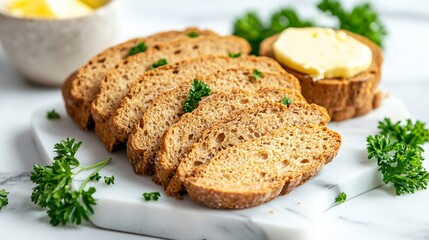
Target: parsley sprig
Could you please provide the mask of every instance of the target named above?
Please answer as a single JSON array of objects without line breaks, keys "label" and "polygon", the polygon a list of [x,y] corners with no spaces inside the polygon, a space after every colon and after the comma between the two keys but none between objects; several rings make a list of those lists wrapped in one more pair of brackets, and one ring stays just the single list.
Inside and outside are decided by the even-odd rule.
[{"label": "parsley sprig", "polygon": [[[291,27],[306,27],[317,26],[317,24],[311,20],[301,18],[293,8],[284,8],[273,13],[269,21],[266,22],[262,21],[258,14],[252,11],[246,13],[236,19],[233,25],[233,34],[244,38],[249,41],[252,47],[252,55],[258,55],[260,44],[265,38],[281,32],[285,29]],[[335,28],[348,30],[364,36],[381,46],[387,33],[386,29],[378,17],[377,13],[369,3],[364,3],[356,6],[350,11],[345,10],[339,0],[321,0],[317,5],[318,9],[329,16],[335,17],[338,21],[338,25],[332,26]]]},{"label": "parsley sprig", "polygon": [[[92,197],[96,190],[94,187],[90,187],[85,191],[85,187],[89,181],[93,180],[100,170],[112,160],[110,158],[87,167],[81,166],[79,160],[74,156],[83,142],[76,142],[74,138],[68,138],[54,145],[56,155],[53,160],[52,166],[48,166],[34,165],[29,179],[36,184],[31,195],[32,202],[47,210],[51,225],[55,226],[59,224],[65,225],[69,223],[81,224],[82,219],[87,220],[94,213],[92,206],[96,204],[96,200]],[[95,169],[83,182],[77,191],[71,189],[72,181],[80,172]]]},{"label": "parsley sprig", "polygon": [[202,99],[203,97],[208,96],[211,94],[211,90],[209,86],[202,81],[197,80],[195,79],[192,84],[188,97],[184,105],[184,112],[189,113],[187,112],[192,112],[198,105],[198,104]]},{"label": "parsley sprig", "polygon": [[0,209],[1,209],[7,205],[8,205],[8,197],[7,197],[9,193],[10,192],[8,192],[4,189],[0,189]]},{"label": "parsley sprig", "polygon": [[347,197],[346,193],[344,192],[342,192],[336,197],[335,202],[338,203],[344,203],[346,201]]},{"label": "parsley sprig", "polygon": [[129,52],[129,56],[130,56],[134,55],[138,53],[145,52],[147,50],[147,46],[143,40],[142,42],[140,42],[134,46],[135,47],[130,48]]},{"label": "parsley sprig", "polygon": [[289,96],[284,96],[280,102],[288,107],[290,106],[291,103],[292,105],[293,100],[288,97]]},{"label": "parsley sprig", "polygon": [[421,165],[424,159],[422,155],[423,151],[422,144],[429,142],[429,129],[426,129],[423,122],[417,121],[413,124],[411,120],[407,120],[404,125],[400,122],[392,123],[390,119],[386,118],[378,124],[378,128],[381,129],[379,133],[373,136],[368,136],[367,141],[368,159],[376,158],[379,167],[379,171],[383,174],[383,181],[386,183],[392,182],[398,195],[408,193],[412,193],[416,190],[426,189],[429,182],[429,172]]},{"label": "parsley sprig", "polygon": [[151,65],[149,69],[150,71],[150,69],[154,69],[168,64],[167,60],[165,58],[161,58],[163,59],[160,59],[156,62]]},{"label": "parsley sprig", "polygon": [[365,3],[355,6],[351,11],[347,11],[340,3],[338,0],[322,0],[317,6],[321,11],[333,16],[338,19],[339,24],[338,28],[348,30],[355,33],[365,36],[377,44],[383,47],[383,40],[387,33],[386,29],[378,17],[377,13],[375,11],[369,3]]},{"label": "parsley sprig", "polygon": [[47,118],[50,120],[60,119],[60,115],[57,113],[55,109],[51,109],[53,110],[47,112]]},{"label": "parsley sprig", "polygon": [[146,202],[147,201],[151,201],[149,200],[157,201],[161,196],[162,195],[158,192],[147,192],[142,194]]}]

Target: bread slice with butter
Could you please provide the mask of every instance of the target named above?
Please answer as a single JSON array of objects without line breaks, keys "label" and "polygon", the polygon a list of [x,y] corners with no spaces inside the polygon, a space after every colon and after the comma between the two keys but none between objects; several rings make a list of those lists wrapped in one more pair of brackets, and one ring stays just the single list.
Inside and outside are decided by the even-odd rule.
[{"label": "bread slice with butter", "polygon": [[[110,119],[111,135],[110,141],[108,145],[113,147],[120,143],[125,142],[138,120],[143,114],[152,101],[160,93],[169,90],[183,82],[192,79],[198,78],[198,76],[213,74],[222,69],[246,67],[264,72],[266,71],[277,72],[282,75],[291,83],[293,88],[300,89],[298,80],[291,75],[286,73],[282,68],[275,60],[266,57],[242,56],[239,58],[231,58],[227,56],[216,56],[204,56],[179,62],[161,67],[147,72],[136,81],[132,85],[129,92],[115,111]],[[242,72],[242,74],[249,74],[250,77],[254,72]]]},{"label": "bread slice with butter", "polygon": [[[308,102],[318,104],[326,108],[332,120],[339,121],[355,117],[367,113],[380,105],[380,94],[378,90],[378,86],[380,82],[381,72],[381,65],[383,61],[382,52],[378,46],[363,36],[342,30],[349,36],[363,44],[371,50],[372,56],[372,61],[367,69],[351,77],[330,77],[316,80],[310,75],[293,69],[283,64],[282,65],[287,71],[294,75],[299,79],[302,89],[302,93]],[[275,57],[273,45],[279,37],[278,34],[266,39],[261,43],[260,54],[264,56]]]},{"label": "bread slice with butter", "polygon": [[62,92],[67,112],[76,124],[83,129],[87,129],[93,127],[93,120],[91,114],[91,104],[99,92],[101,83],[105,76],[106,72],[122,60],[129,57],[130,49],[143,42],[148,49],[155,47],[158,43],[174,41],[174,40],[191,38],[188,35],[192,33],[201,36],[217,36],[217,34],[208,30],[200,30],[196,28],[188,28],[182,31],[170,31],[157,33],[148,37],[132,39],[117,45],[108,48],[92,58],[79,69],[68,77],[62,86]]},{"label": "bread slice with butter", "polygon": [[213,208],[239,209],[256,206],[288,193],[317,174],[324,164],[331,161],[337,154],[341,144],[341,139],[340,135],[324,126],[310,125],[283,128],[259,138],[253,139],[223,150],[216,155],[207,163],[196,167],[194,174],[185,180],[185,186],[191,199]]},{"label": "bread slice with butter", "polygon": [[222,37],[212,36],[200,36],[196,38],[183,39],[163,44],[158,44],[154,47],[142,53],[131,56],[122,61],[114,68],[109,70],[101,84],[99,93],[93,102],[91,108],[91,112],[95,122],[95,131],[106,146],[107,150],[112,151],[114,146],[110,140],[111,130],[109,119],[119,105],[121,101],[127,94],[133,82],[146,72],[161,65],[169,64],[196,57],[203,55],[221,55],[226,56],[231,53],[240,53],[246,56],[250,51],[250,46],[244,39],[233,36]]},{"label": "bread slice with butter", "polygon": [[294,102],[288,106],[280,103],[270,102],[266,102],[250,108],[239,111],[217,122],[203,132],[201,138],[195,143],[190,146],[181,160],[175,174],[169,183],[166,189],[166,194],[178,197],[184,189],[182,183],[191,176],[194,168],[201,165],[206,164],[221,151],[242,142],[263,136],[281,128],[307,124],[322,125],[326,125],[330,120],[326,109],[315,104],[309,104],[302,102]]}]

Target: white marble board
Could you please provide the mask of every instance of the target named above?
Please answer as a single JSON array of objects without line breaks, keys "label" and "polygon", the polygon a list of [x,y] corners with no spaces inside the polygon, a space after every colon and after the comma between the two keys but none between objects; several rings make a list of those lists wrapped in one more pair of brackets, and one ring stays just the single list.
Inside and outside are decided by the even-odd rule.
[{"label": "white marble board", "polygon": [[[92,131],[87,132],[78,128],[66,114],[63,104],[59,102],[38,110],[34,112],[31,119],[34,138],[44,161],[49,164],[54,156],[53,149],[54,144],[68,137],[73,137],[84,142],[76,155],[83,165],[89,165],[113,156],[112,162],[101,171],[102,175],[110,176],[115,174],[115,185],[108,186],[101,182],[92,184],[98,189],[95,195],[98,204],[94,207],[95,214],[91,218],[91,222],[100,227],[110,229],[164,238],[180,239],[307,239],[311,234],[312,220],[326,210],[335,205],[334,199],[341,192],[346,192],[349,199],[383,184],[375,162],[367,160],[366,137],[377,132],[377,123],[385,117],[390,117],[393,121],[409,118],[410,115],[402,102],[397,98],[390,96],[382,104],[380,108],[367,115],[350,120],[336,123],[330,123],[329,127],[337,131],[342,135],[343,143],[338,156],[329,164],[323,168],[319,174],[305,184],[287,195],[257,207],[241,210],[214,210],[195,203],[186,196],[183,201],[164,195],[162,187],[154,184],[149,176],[138,176],[134,174],[123,150],[115,153],[110,153],[105,150],[103,145]],[[159,191],[162,196],[158,201],[144,201],[141,193]],[[56,109],[62,117],[58,120],[47,120],[46,115],[50,109]],[[86,175],[79,175],[80,182]]]}]

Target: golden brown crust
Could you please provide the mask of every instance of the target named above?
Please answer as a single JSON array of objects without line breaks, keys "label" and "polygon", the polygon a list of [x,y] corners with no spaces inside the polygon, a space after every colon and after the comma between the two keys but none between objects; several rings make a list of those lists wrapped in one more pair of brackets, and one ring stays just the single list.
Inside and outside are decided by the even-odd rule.
[{"label": "golden brown crust", "polygon": [[177,37],[196,30],[200,35],[217,36],[217,34],[208,30],[200,30],[196,28],[188,28],[182,31],[171,31],[158,33],[144,38],[135,38],[106,49],[92,58],[75,73],[68,77],[62,87],[63,98],[64,98],[66,109],[69,115],[78,126],[84,129],[90,128],[93,124],[93,120],[91,116],[91,103],[95,98],[99,91],[100,84],[106,71],[111,68],[117,63],[128,56],[129,49],[140,42],[145,41],[149,47],[155,43],[168,41]]},{"label": "golden brown crust", "polygon": [[203,55],[226,55],[230,52],[239,52],[243,55],[247,55],[250,50],[250,46],[244,39],[234,36],[227,36],[223,37],[215,36],[201,36],[197,38],[190,38],[185,35],[186,39],[177,40],[158,44],[154,47],[142,53],[131,56],[117,64],[116,67],[108,71],[100,86],[100,91],[96,98],[92,103],[91,110],[96,126],[96,133],[101,139],[106,146],[107,150],[112,151],[115,146],[116,142],[109,125],[114,124],[110,120],[110,118],[128,92],[133,83],[142,75],[151,68],[152,64],[163,58],[167,60],[169,64],[191,58]]},{"label": "golden brown crust", "polygon": [[[296,76],[300,81],[303,96],[311,103],[316,103],[326,108],[330,114],[333,121],[340,121],[364,114],[372,110],[369,103],[373,99],[376,94],[381,76],[381,65],[383,61],[382,52],[380,48],[374,43],[362,36],[346,31],[349,35],[368,46],[372,50],[373,59],[372,63],[367,70],[350,78],[338,78],[324,79],[317,81],[313,81],[312,77],[308,75],[289,68],[287,66],[283,66],[286,71]],[[264,40],[261,44],[260,54],[264,56],[274,57],[272,45],[277,39],[279,35],[275,35]]]},{"label": "golden brown crust", "polygon": [[292,88],[300,89],[299,81],[293,75],[286,73],[280,65],[275,60],[266,57],[244,56],[237,58],[231,58],[227,56],[216,56],[212,55],[208,56],[201,56],[196,58],[184,60],[177,63],[164,66],[147,72],[134,82],[129,92],[111,117],[112,141],[116,141],[114,145],[126,141],[139,118],[141,118],[149,105],[156,97],[159,93],[172,88],[187,80],[200,76],[215,73],[220,70],[230,68],[245,67],[254,68],[262,71],[269,70],[283,75],[292,84]]},{"label": "golden brown crust", "polygon": [[[262,137],[237,144],[220,152],[209,163],[198,166],[194,174],[185,180],[185,186],[191,199],[213,208],[220,208],[237,209],[255,206],[271,200],[275,197],[286,194],[318,173],[325,163],[330,162],[337,154],[342,141],[339,134],[325,127],[308,124],[308,125],[284,128]],[[296,147],[312,150],[298,153],[291,153],[290,149]],[[260,165],[263,161],[272,172]],[[259,178],[252,181],[253,176]]]}]

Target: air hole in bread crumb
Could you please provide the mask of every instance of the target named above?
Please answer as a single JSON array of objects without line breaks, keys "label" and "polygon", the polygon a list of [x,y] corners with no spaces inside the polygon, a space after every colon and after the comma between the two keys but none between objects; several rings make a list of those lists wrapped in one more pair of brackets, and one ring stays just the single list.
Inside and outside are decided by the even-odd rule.
[{"label": "air hole in bread crumb", "polygon": [[153,49],[160,50],[160,47],[157,45],[156,45],[152,47],[155,48]]},{"label": "air hole in bread crumb", "polygon": [[128,76],[124,74],[124,75],[121,76],[124,80],[128,81],[129,80]]},{"label": "air hole in bread crumb", "polygon": [[178,74],[179,72],[179,70],[178,69],[174,69],[172,73],[174,74]]},{"label": "air hole in bread crumb", "polygon": [[176,53],[176,55],[181,53],[181,52],[180,48],[178,51],[177,49],[174,53],[175,55]]},{"label": "air hole in bread crumb", "polygon": [[223,142],[225,138],[225,134],[224,133],[220,133],[216,138],[216,142],[219,143]]},{"label": "air hole in bread crumb", "polygon": [[287,160],[283,160],[281,163],[283,167],[286,167],[291,163]]},{"label": "air hole in bread crumb", "polygon": [[264,151],[262,151],[258,153],[258,157],[263,159],[265,159],[263,160],[268,159],[268,153]]},{"label": "air hole in bread crumb", "polygon": [[242,140],[240,141],[244,140],[244,137],[243,136],[239,136],[238,139],[238,140]]},{"label": "air hole in bread crumb", "polygon": [[101,59],[100,59],[96,62],[100,63],[104,63],[106,59],[107,58],[103,58]]},{"label": "air hole in bread crumb", "polygon": [[261,135],[257,132],[254,132],[254,136],[257,138],[261,137],[259,136]]},{"label": "air hole in bread crumb", "polygon": [[200,47],[198,45],[194,45],[193,48],[194,49],[198,49]]},{"label": "air hole in bread crumb", "polygon": [[240,104],[248,104],[249,103],[249,99],[242,99],[240,102]]},{"label": "air hole in bread crumb", "polygon": [[191,140],[192,140],[194,135],[193,134],[189,134],[191,135],[188,135],[188,139]]},{"label": "air hole in bread crumb", "polygon": [[198,166],[202,165],[203,163],[200,161],[195,161],[193,164],[195,167]]},{"label": "air hole in bread crumb", "polygon": [[304,163],[309,163],[309,160],[307,159],[303,159],[299,162]]},{"label": "air hole in bread crumb", "polygon": [[260,172],[260,176],[263,177],[265,177],[267,173],[265,172]]}]

